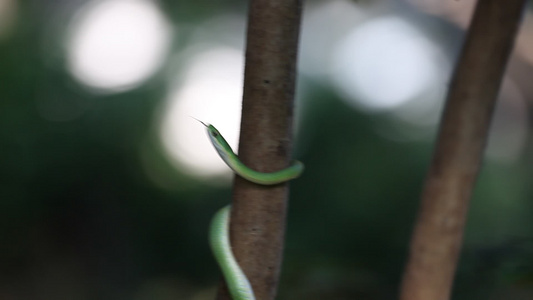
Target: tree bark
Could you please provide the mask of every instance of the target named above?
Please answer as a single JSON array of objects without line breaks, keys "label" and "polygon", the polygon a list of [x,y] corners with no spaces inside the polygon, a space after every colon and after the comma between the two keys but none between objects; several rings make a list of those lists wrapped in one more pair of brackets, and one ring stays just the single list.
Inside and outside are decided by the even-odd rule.
[{"label": "tree bark", "polygon": [[[248,167],[263,172],[272,172],[288,167],[291,162],[293,113],[297,56],[302,0],[251,0],[249,9],[243,102],[239,150],[239,157]],[[285,227],[285,222],[289,188],[287,183],[271,186],[260,186],[236,176],[233,188],[233,199],[230,228],[233,251],[241,267],[252,284],[257,300],[271,300],[275,298],[281,266]],[[231,299],[223,282],[216,297],[220,300]]]},{"label": "tree bark", "polygon": [[449,91],[441,123],[435,151],[422,194],[421,206],[411,242],[410,254],[403,278],[400,295],[400,300],[444,300],[450,298],[451,288],[460,250],[469,201],[480,167],[495,103],[507,61],[508,61],[526,0],[479,0]]}]

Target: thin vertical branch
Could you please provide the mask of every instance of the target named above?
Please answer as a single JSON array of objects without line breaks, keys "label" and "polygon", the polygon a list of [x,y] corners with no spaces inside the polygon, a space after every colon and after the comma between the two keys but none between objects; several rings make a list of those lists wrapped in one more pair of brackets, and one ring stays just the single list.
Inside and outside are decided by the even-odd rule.
[{"label": "thin vertical branch", "polygon": [[403,279],[400,300],[449,300],[451,288],[460,250],[469,201],[479,170],[495,103],[505,69],[513,44],[524,6],[526,0],[479,0],[449,91],[432,163],[427,176],[422,196],[421,207],[411,243],[410,255]]},{"label": "thin vertical branch", "polygon": [[[242,117],[239,150],[239,157],[248,166],[258,171],[269,172],[280,170],[289,166],[292,147],[292,130],[296,67],[302,0],[251,0],[249,10]],[[288,198],[288,183],[268,187],[254,184],[236,176],[233,189],[233,201],[231,219],[231,241],[237,260],[251,282],[257,299],[262,300],[274,299],[281,267],[284,238],[286,210]],[[223,283],[216,299],[231,299]]]}]

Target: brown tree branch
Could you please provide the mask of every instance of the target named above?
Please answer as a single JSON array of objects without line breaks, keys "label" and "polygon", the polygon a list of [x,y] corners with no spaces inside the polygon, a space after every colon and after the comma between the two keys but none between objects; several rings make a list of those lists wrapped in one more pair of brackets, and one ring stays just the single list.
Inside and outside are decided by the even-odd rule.
[{"label": "brown tree branch", "polygon": [[475,183],[482,159],[494,106],[505,69],[516,34],[525,0],[479,0],[449,91],[432,163],[427,176],[422,196],[421,207],[411,243],[410,255],[403,279],[400,296],[401,300],[442,300],[449,299],[450,293],[461,245],[470,196]]},{"label": "brown tree branch", "polygon": [[[285,168],[289,165],[292,146],[292,127],[297,54],[302,0],[251,0],[249,11],[242,116],[239,149],[239,157],[248,166],[261,172],[271,172]],[[236,258],[252,284],[257,300],[273,300],[276,294],[282,259],[288,189],[288,183],[268,187],[254,184],[236,176],[233,189],[233,199],[231,219],[231,241]],[[231,299],[224,284],[222,284],[217,296],[219,300]]]}]

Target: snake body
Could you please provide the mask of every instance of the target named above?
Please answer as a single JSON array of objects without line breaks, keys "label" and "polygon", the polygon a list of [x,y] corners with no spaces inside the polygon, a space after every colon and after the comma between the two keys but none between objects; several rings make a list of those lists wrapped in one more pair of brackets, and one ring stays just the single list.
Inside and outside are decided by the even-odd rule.
[{"label": "snake body", "polygon": [[[254,292],[249,281],[240,267],[231,249],[229,234],[229,223],[231,206],[227,205],[218,211],[212,219],[209,234],[209,242],[215,258],[221,269],[229,291],[234,300],[255,300]],[[243,163],[240,160],[220,133],[213,125],[200,122],[206,127],[209,138],[220,156],[231,169],[240,176],[249,181],[263,185],[272,185],[284,182],[298,177],[303,171],[304,167],[301,162],[296,161],[288,168],[275,172],[267,173],[259,172],[249,168]]]}]

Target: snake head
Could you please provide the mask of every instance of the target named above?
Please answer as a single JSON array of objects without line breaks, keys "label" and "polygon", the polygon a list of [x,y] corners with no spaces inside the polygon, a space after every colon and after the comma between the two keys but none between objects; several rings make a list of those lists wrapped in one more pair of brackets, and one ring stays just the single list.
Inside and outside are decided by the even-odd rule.
[{"label": "snake head", "polygon": [[228,144],[227,142],[216,128],[212,125],[204,122],[198,119],[191,116],[191,117],[199,122],[206,127],[208,134],[209,138],[211,139],[212,143],[220,156],[224,159],[223,160],[227,161],[230,151],[231,153],[231,148]]},{"label": "snake head", "polygon": [[225,158],[231,150],[227,149],[231,149],[227,142],[226,141],[220,133],[213,125],[209,124],[203,124],[206,126],[208,134],[211,140],[217,151],[224,160]]}]

